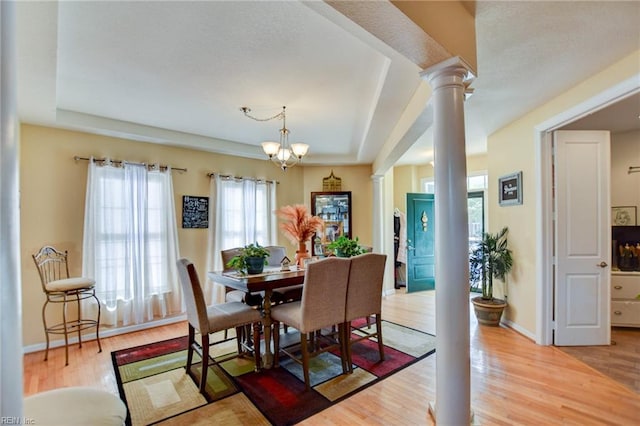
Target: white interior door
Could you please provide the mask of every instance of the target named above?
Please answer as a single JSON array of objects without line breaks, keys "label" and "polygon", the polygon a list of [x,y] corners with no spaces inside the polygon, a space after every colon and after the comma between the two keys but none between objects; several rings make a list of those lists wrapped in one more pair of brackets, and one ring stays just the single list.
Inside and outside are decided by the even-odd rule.
[{"label": "white interior door", "polygon": [[608,345],[610,341],[610,243],[611,239],[610,216],[610,141],[608,131],[558,131],[554,133],[555,153],[555,203],[556,221],[555,244],[556,261],[555,284],[555,326],[554,345]]}]

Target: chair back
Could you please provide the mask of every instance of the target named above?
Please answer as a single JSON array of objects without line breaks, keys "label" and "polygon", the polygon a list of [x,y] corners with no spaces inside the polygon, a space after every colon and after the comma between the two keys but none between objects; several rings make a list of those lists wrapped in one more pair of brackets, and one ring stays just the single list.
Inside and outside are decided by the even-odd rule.
[{"label": "chair back", "polygon": [[32,256],[39,273],[43,290],[45,292],[47,292],[46,286],[49,282],[69,278],[69,272],[67,260],[68,256],[67,251],[62,252],[57,250],[51,246],[45,246],[40,249],[38,253]]},{"label": "chair back", "polygon": [[344,322],[347,287],[351,262],[349,258],[330,257],[316,262],[312,262],[307,264],[301,302],[301,324],[303,329],[298,330],[303,333],[320,329]]},{"label": "chair back", "polygon": [[282,261],[286,255],[286,248],[282,246],[266,246],[265,248],[269,251],[270,255],[267,259],[268,263],[268,266],[280,266]]},{"label": "chair back", "polygon": [[227,249],[221,251],[221,255],[223,263],[223,272],[228,272],[234,270],[233,268],[228,268],[227,263],[234,257],[241,254],[242,247],[237,247],[235,248]]},{"label": "chair back", "polygon": [[178,271],[187,313],[188,322],[203,335],[209,334],[209,324],[206,304],[204,298],[198,275],[192,262],[185,258],[177,260]]},{"label": "chair back", "polygon": [[351,266],[349,276],[349,282],[347,292],[345,316],[345,321],[349,321],[376,313],[381,313],[382,292],[386,258],[386,254],[366,253],[351,258]]}]

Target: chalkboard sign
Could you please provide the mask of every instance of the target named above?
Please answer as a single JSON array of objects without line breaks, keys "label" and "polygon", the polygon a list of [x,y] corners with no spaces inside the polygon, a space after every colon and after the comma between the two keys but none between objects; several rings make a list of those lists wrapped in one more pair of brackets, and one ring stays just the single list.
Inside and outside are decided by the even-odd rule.
[{"label": "chalkboard sign", "polygon": [[209,199],[208,197],[188,196],[183,196],[183,217],[182,228],[208,228]]}]

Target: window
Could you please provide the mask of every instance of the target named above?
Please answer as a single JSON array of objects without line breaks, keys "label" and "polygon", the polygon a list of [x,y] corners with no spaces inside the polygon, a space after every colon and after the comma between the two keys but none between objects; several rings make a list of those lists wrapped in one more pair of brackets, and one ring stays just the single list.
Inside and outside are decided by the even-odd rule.
[{"label": "window", "polygon": [[[129,312],[125,315],[118,315],[114,322],[121,321],[126,324],[131,321],[138,323],[153,319],[154,313],[148,304],[155,295],[164,300],[164,294],[177,293],[177,272],[175,264],[178,254],[177,230],[171,171],[147,170],[146,166],[126,164],[122,167],[98,166],[92,161],[89,165],[83,250],[83,273],[96,279],[96,293],[109,312],[113,312],[125,305]],[[161,311],[166,314],[166,307],[162,306]]]},{"label": "window", "polygon": [[273,214],[271,207],[269,190],[272,185],[268,183],[245,179],[240,181],[233,179],[225,179],[220,182],[220,195],[219,212],[222,225],[220,229],[222,234],[221,243],[222,250],[257,242],[262,246],[272,244],[271,231],[271,218]]},{"label": "window", "polygon": [[[268,181],[258,181],[254,179],[241,179],[213,174],[210,189],[210,199],[213,203],[210,215],[210,227],[208,239],[207,258],[206,269],[218,271],[224,269],[221,255],[221,251],[257,242],[263,246],[275,244],[277,240],[276,233],[276,216],[274,212],[276,208],[276,182]],[[225,302],[224,286],[208,280],[205,289],[205,298],[208,304]]]}]

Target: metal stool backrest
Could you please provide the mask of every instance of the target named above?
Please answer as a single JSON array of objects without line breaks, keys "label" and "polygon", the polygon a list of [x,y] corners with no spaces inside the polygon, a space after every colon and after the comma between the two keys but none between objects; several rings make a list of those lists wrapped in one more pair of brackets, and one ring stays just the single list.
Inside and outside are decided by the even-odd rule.
[{"label": "metal stool backrest", "polygon": [[68,255],[67,251],[62,252],[57,250],[51,246],[45,246],[40,249],[38,253],[32,256],[39,273],[43,290],[46,294],[48,291],[45,285],[53,281],[69,278],[69,272],[67,259]]}]

